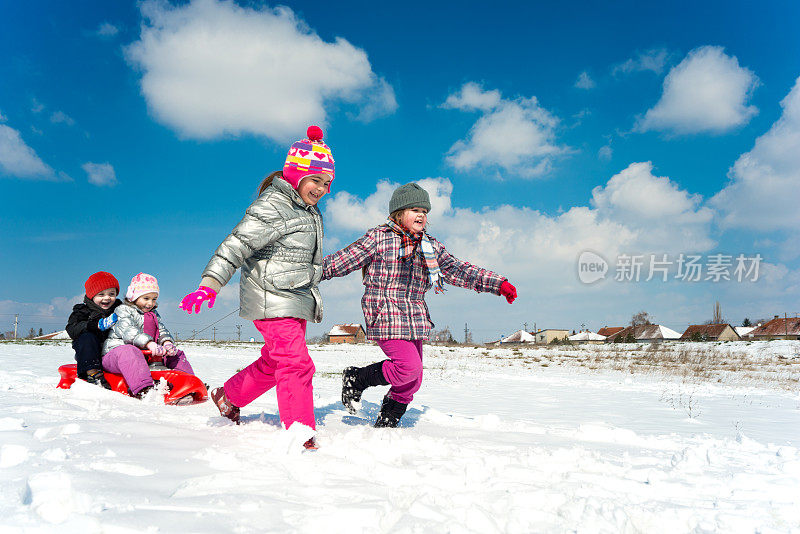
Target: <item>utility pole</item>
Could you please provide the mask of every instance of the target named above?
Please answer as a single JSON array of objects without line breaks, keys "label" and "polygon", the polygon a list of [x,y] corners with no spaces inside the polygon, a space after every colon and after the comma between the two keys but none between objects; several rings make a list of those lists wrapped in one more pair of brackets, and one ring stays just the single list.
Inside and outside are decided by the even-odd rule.
[{"label": "utility pole", "polygon": [[212,341],[215,341],[216,331],[217,328],[215,327],[212,328],[213,334]]},{"label": "utility pole", "polygon": [[537,344],[537,333],[536,322],[534,322],[534,327],[533,331],[534,337],[534,344]]},{"label": "utility pole", "polygon": [[237,331],[237,336],[239,343],[241,340],[241,331],[242,325],[238,324],[236,325]]},{"label": "utility pole", "polygon": [[468,340],[468,328],[467,323],[465,323],[464,336],[464,343],[466,344]]},{"label": "utility pole", "polygon": [[193,329],[192,332],[193,332],[192,339],[196,339],[196,337],[198,333],[199,332],[195,329]]},{"label": "utility pole", "polygon": [[14,340],[18,339],[17,338],[18,320],[19,314],[15,314],[14,327]]},{"label": "utility pole", "polygon": [[523,323],[525,332],[529,331],[528,330],[528,324],[529,323],[525,322]]}]

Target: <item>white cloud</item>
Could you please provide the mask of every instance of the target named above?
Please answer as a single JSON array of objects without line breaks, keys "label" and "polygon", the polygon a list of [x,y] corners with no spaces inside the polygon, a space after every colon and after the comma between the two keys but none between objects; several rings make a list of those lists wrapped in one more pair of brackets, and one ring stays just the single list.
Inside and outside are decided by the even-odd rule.
[{"label": "white cloud", "polygon": [[75,121],[68,115],[61,111],[57,111],[52,113],[50,117],[50,121],[54,124],[62,123],[71,126],[75,124]]},{"label": "white cloud", "polygon": [[613,67],[612,71],[612,75],[631,74],[629,73],[649,71],[659,74],[663,71],[670,54],[664,48],[658,48],[637,53],[635,58],[630,58],[624,62]]},{"label": "white cloud", "polygon": [[87,173],[89,183],[102,187],[105,186],[112,187],[118,184],[114,168],[110,163],[96,163],[88,162],[82,165],[83,170]]},{"label": "white cloud", "polygon": [[128,62],[142,70],[141,89],[150,109],[157,119],[187,137],[209,139],[228,134],[256,133],[282,142],[297,135],[301,125],[326,122],[328,104],[337,102],[361,107],[357,118],[365,120],[395,111],[397,103],[391,86],[373,72],[366,53],[339,36],[332,42],[325,42],[288,8],[243,8],[230,1],[196,0],[179,7],[153,0],[147,0],[140,6],[145,20],[139,40],[126,47]]},{"label": "white cloud", "polygon": [[637,234],[637,246],[649,252],[666,252],[676,251],[691,252],[708,250],[715,245],[709,234],[710,225],[715,213],[709,208],[702,206],[702,198],[681,189],[667,177],[659,177],[652,174],[652,162],[633,163],[614,176],[602,187],[593,188],[591,203],[604,218],[618,222]]},{"label": "white cloud", "polygon": [[658,130],[677,134],[688,134],[705,132],[722,133],[747,123],[757,112],[757,107],[746,105],[751,93],[758,83],[757,77],[749,70],[739,66],[738,59],[725,54],[722,47],[704,46],[691,51],[684,60],[670,71],[663,84],[663,92],[659,102],[637,122],[636,131]]},{"label": "white cloud", "polygon": [[580,74],[574,85],[577,88],[584,89],[588,90],[596,87],[596,83],[586,71],[580,72]]},{"label": "white cloud", "polygon": [[499,90],[486,91],[478,84],[474,82],[466,82],[459,91],[459,92],[449,95],[442,106],[447,109],[459,109],[465,111],[476,111],[474,110],[488,111],[499,105],[501,101],[501,94]]},{"label": "white cloud", "polygon": [[7,121],[7,117],[0,111],[0,122],[5,122]]},{"label": "white cloud", "polygon": [[767,132],[756,140],[753,149],[739,157],[729,172],[730,183],[710,200],[721,214],[720,223],[724,228],[747,228],[759,231],[786,231],[795,236],[790,242],[796,242],[800,226],[800,207],[798,203],[800,187],[800,77],[781,103],[783,114]]},{"label": "white cloud", "polygon": [[99,36],[103,38],[110,38],[115,36],[119,33],[119,29],[114,25],[108,22],[102,22],[98,27],[95,33]]},{"label": "white cloud", "polygon": [[45,109],[45,106],[35,98],[33,98],[32,101],[31,110],[33,113],[37,113],[37,114],[41,112]]},{"label": "white cloud", "polygon": [[5,174],[22,178],[53,180],[57,179],[52,168],[43,162],[32,148],[25,143],[17,130],[5,125],[0,125],[0,170]]},{"label": "white cloud", "polygon": [[604,161],[610,161],[613,155],[613,150],[609,144],[601,147],[598,151],[598,158]]},{"label": "white cloud", "polygon": [[540,105],[535,97],[512,100],[502,99],[498,91],[484,91],[474,83],[464,85],[459,93],[449,96],[443,106],[465,110],[480,110],[484,113],[471,128],[467,139],[457,141],[449,150],[446,157],[447,163],[460,172],[477,168],[496,168],[524,178],[531,178],[543,175],[549,170],[554,158],[567,152],[569,148],[555,144],[555,130],[559,120]]}]

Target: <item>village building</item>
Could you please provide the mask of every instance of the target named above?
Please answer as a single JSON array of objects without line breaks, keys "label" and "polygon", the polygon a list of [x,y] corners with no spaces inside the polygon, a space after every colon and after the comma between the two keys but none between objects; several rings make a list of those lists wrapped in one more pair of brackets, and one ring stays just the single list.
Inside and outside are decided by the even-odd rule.
[{"label": "village building", "polygon": [[329,343],[362,343],[366,341],[366,336],[365,331],[360,324],[342,324],[340,325],[334,325],[327,335]]},{"label": "village building", "polygon": [[519,330],[508,336],[501,339],[498,343],[502,344],[507,343],[534,343],[536,339],[534,335],[524,330]]},{"label": "village building", "polygon": [[747,327],[741,326],[739,327],[734,327],[735,331],[739,335],[741,339],[751,339],[751,332],[757,327],[753,326]]},{"label": "village building", "polygon": [[59,331],[32,338],[38,340],[67,340],[71,339],[67,333],[65,329],[61,331]]},{"label": "village building", "polygon": [[613,342],[618,341],[622,342],[631,338],[637,342],[659,342],[667,340],[676,340],[680,338],[681,334],[665,326],[652,324],[639,325],[626,327],[614,335],[607,338],[608,341]]},{"label": "village building", "polygon": [[588,331],[583,331],[573,335],[568,338],[571,342],[579,343],[596,344],[601,344],[605,342],[606,336],[591,332],[587,330]]},{"label": "village building", "polygon": [[734,328],[729,324],[721,324],[690,325],[681,336],[681,341],[737,341],[741,339],[739,335]]},{"label": "village building", "polygon": [[613,336],[618,333],[624,329],[624,327],[608,327],[606,326],[598,330],[597,334],[605,337],[606,338]]},{"label": "village building", "polygon": [[557,340],[561,341],[566,339],[570,336],[569,330],[561,329],[544,329],[535,333],[535,344],[549,344]]},{"label": "village building", "polygon": [[776,315],[773,320],[755,328],[749,335],[753,339],[759,340],[780,339],[800,339],[800,317],[793,317],[783,318]]}]

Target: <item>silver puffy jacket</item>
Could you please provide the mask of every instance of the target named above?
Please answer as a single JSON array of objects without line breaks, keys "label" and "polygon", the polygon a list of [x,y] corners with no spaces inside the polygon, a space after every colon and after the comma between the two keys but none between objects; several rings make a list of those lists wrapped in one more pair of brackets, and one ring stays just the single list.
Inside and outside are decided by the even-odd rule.
[{"label": "silver puffy jacket", "polygon": [[240,294],[240,317],[251,320],[281,317],[293,317],[315,322],[321,322],[323,310],[321,297],[317,286],[322,276],[322,250],[323,228],[321,213],[317,207],[307,205],[292,186],[281,178],[276,177],[271,185],[248,208],[243,218],[219,246],[203,271],[203,284],[217,290],[229,281],[237,269],[241,267]]},{"label": "silver puffy jacket", "polygon": [[112,328],[103,346],[103,356],[113,349],[124,344],[131,344],[143,350],[150,341],[155,341],[160,345],[167,341],[173,341],[171,334],[164,325],[159,314],[154,309],[159,329],[159,339],[155,340],[144,332],[144,313],[136,306],[126,300],[123,304],[117,307],[115,311],[119,318]]}]

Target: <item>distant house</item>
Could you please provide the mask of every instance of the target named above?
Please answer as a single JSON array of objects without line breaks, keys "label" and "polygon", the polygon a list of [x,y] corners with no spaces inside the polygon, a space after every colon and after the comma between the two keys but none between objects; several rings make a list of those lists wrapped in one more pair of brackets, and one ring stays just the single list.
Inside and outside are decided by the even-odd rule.
[{"label": "distant house", "polygon": [[800,339],[800,317],[794,317],[782,318],[776,315],[774,319],[756,328],[748,334],[752,338],[757,340],[776,339]]},{"label": "distant house", "polygon": [[360,343],[365,342],[366,338],[365,332],[360,324],[342,324],[340,325],[334,325],[327,335],[329,343]]},{"label": "distant house", "polygon": [[733,327],[729,324],[709,324],[705,325],[690,325],[681,336],[680,340],[687,341],[737,341],[741,339],[739,335]]},{"label": "distant house", "polygon": [[616,334],[624,329],[624,327],[602,327],[596,334],[601,335],[607,338]]},{"label": "distant house", "polygon": [[743,339],[752,337],[750,336],[751,332],[757,327],[750,326],[752,327],[747,327],[741,326],[739,327],[734,327],[734,329],[739,336]]},{"label": "distant house", "polygon": [[605,342],[606,336],[591,332],[587,330],[588,331],[583,331],[573,335],[568,338],[571,342],[581,343],[596,344],[600,344]]},{"label": "distant house", "polygon": [[547,344],[551,343],[556,340],[563,340],[568,338],[570,334],[569,330],[555,329],[545,329],[539,331],[535,333],[535,344]]},{"label": "distant house", "polygon": [[32,339],[41,340],[66,340],[71,339],[67,333],[65,329],[61,331],[59,331],[35,337]]},{"label": "distant house", "polygon": [[500,340],[499,343],[533,343],[536,339],[534,335],[524,330],[518,330],[518,331]]},{"label": "distant house", "polygon": [[623,329],[614,335],[609,337],[607,341],[622,341],[631,337],[638,342],[658,342],[666,340],[675,340],[680,338],[681,334],[665,326],[653,324],[647,324],[643,325],[637,325],[634,327],[629,326]]}]

